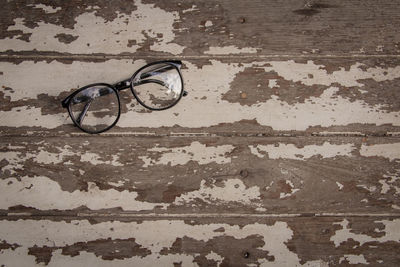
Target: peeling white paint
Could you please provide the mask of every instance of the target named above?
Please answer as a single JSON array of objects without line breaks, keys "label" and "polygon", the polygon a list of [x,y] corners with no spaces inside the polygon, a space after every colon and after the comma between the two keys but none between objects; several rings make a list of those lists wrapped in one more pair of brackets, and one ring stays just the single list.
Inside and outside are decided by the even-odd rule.
[{"label": "peeling white paint", "polygon": [[260,151],[258,147],[261,145],[254,146],[256,145],[250,145],[249,147],[250,151],[252,154],[257,156],[257,157],[261,158],[265,157],[265,154],[260,153]]},{"label": "peeling white paint", "polygon": [[392,67],[385,69],[381,67],[370,67],[365,71],[359,68],[366,65],[357,62],[350,67],[348,71],[343,67],[339,70],[328,73],[324,65],[317,65],[311,60],[307,61],[307,63],[297,63],[293,60],[286,61],[276,61],[268,62],[272,67],[263,67],[267,71],[275,71],[286,80],[289,80],[295,82],[300,82],[305,85],[310,86],[318,84],[320,85],[331,86],[334,82],[346,87],[361,87],[365,85],[359,80],[368,79],[372,79],[378,82],[388,80],[392,80],[400,77],[400,66]]},{"label": "peeling white paint", "polygon": [[184,14],[189,12],[198,11],[199,10],[196,5],[192,5],[192,7],[188,9],[182,10],[183,15]]},{"label": "peeling white paint", "polygon": [[39,8],[43,10],[47,14],[55,13],[60,10],[61,10],[61,7],[59,7],[53,8],[52,6],[41,4],[37,4],[35,5],[31,5],[29,6],[34,6],[35,8]]},{"label": "peeling white paint", "polygon": [[92,5],[88,5],[86,8],[86,10],[97,10],[101,9],[101,7],[97,5],[93,5],[92,7]]},{"label": "peeling white paint", "polygon": [[[173,24],[180,19],[178,12],[168,12],[157,7],[153,4],[145,4],[140,1],[134,1],[138,9],[129,14],[119,13],[115,20],[109,21],[97,15],[95,11],[81,14],[75,18],[76,22],[71,29],[54,24],[42,22],[37,22],[38,26],[32,29],[24,25],[24,18],[16,18],[14,21],[16,24],[8,27],[7,31],[22,31],[22,33],[30,33],[29,42],[18,39],[18,37],[0,39],[0,46],[2,51],[12,48],[15,51],[31,50],[35,49],[41,51],[55,51],[81,54],[84,53],[108,53],[117,54],[125,52],[134,52],[143,45],[148,38],[152,38],[155,42],[150,47],[151,50],[179,54],[183,51],[184,47],[174,43],[175,36]],[[68,44],[60,42],[55,36],[58,34],[68,34],[79,37],[77,39]],[[128,48],[129,40],[136,41]],[[42,5],[48,10],[47,6]]]},{"label": "peeling white paint", "polygon": [[288,193],[282,193],[281,191],[280,195],[280,199],[286,198],[291,196],[295,193],[301,189],[295,188],[294,189],[294,185],[290,180],[286,180],[285,182],[290,188],[290,192]]},{"label": "peeling white paint", "polygon": [[383,51],[384,46],[383,45],[380,45],[376,46],[376,47],[375,51],[378,52],[383,52],[384,50]]},{"label": "peeling white paint", "polygon": [[269,79],[268,82],[268,87],[270,88],[274,88],[279,87],[278,82],[277,84],[277,79]]},{"label": "peeling white paint", "polygon": [[211,27],[213,25],[212,21],[209,20],[205,22],[204,26],[207,27]]},{"label": "peeling white paint", "polygon": [[[0,63],[0,67],[3,72],[1,86],[9,87],[13,89],[13,93],[0,87],[0,90],[12,101],[32,99],[37,99],[38,95],[42,94],[46,94],[50,96],[57,96],[62,92],[69,91],[73,88],[77,88],[95,82],[101,82],[114,83],[129,77],[139,68],[147,63],[143,60],[110,60],[105,63],[95,63],[75,61],[70,64],[24,61],[17,65],[4,62]],[[14,108],[12,112],[4,112],[0,119],[5,120],[8,113],[10,117],[18,116],[18,109],[23,116],[35,109],[30,107],[22,107]],[[37,117],[34,118],[31,124],[35,123],[39,126],[52,117],[47,115],[42,115],[39,108]],[[63,112],[64,118],[58,118],[58,120],[65,119],[64,123],[68,122],[69,116],[65,113],[65,109],[61,108],[61,103],[56,103],[60,108],[60,112]],[[41,119],[41,116],[48,116],[49,118]],[[52,124],[60,126],[60,122]],[[48,127],[45,123],[42,127]],[[53,115],[53,119],[58,117]],[[29,121],[25,122],[29,126]],[[22,119],[18,117],[18,121]],[[8,120],[12,123],[12,119]]]},{"label": "peeling white paint", "polygon": [[364,189],[372,193],[376,191],[377,187],[375,186],[370,186],[359,184],[361,185],[356,185],[356,186]]},{"label": "peeling white paint", "polygon": [[259,49],[249,47],[241,48],[231,45],[232,46],[223,46],[213,47],[209,47],[209,50],[204,52],[204,54],[221,55],[237,54],[246,53],[257,53],[257,50]]},{"label": "peeling white paint", "polygon": [[29,253],[28,248],[25,248],[19,247],[13,250],[11,249],[6,249],[1,251],[0,256],[0,262],[5,266],[10,267],[31,266],[39,266],[39,265],[35,263],[35,256],[27,254]]},{"label": "peeling white paint", "polygon": [[221,256],[213,251],[212,251],[204,257],[206,257],[206,259],[215,261],[216,263],[217,261],[217,266],[220,266],[220,264],[223,260],[225,258]]},{"label": "peeling white paint", "polygon": [[380,237],[372,237],[368,235],[364,234],[358,234],[353,232],[349,227],[349,221],[346,219],[339,223],[334,223],[342,226],[342,229],[336,231],[334,235],[330,239],[330,241],[333,241],[336,247],[340,247],[341,243],[345,242],[350,239],[352,239],[356,242],[359,242],[361,247],[364,243],[371,242],[377,242],[381,243],[391,241],[400,242],[400,219],[395,219],[391,221],[387,220],[376,221],[376,223],[381,223],[384,225],[384,229],[379,232],[385,234]]},{"label": "peeling white paint", "polygon": [[386,194],[390,189],[390,185],[384,180],[379,180],[379,182],[382,186],[381,190],[381,194]]},{"label": "peeling white paint", "polygon": [[347,131],[349,132],[343,131],[322,131],[318,132],[314,132],[313,134],[320,136],[330,136],[334,135],[347,136],[365,136],[366,134],[361,132],[355,131]]},{"label": "peeling white paint", "polygon": [[71,156],[76,155],[76,153],[71,151],[69,146],[65,145],[63,148],[55,147],[60,152],[56,153],[51,153],[47,151],[43,150],[40,150],[38,154],[27,153],[25,159],[31,158],[35,161],[39,163],[46,164],[57,164],[63,162],[65,157],[67,156]]},{"label": "peeling white paint", "polygon": [[82,191],[76,190],[72,192],[63,191],[58,183],[46,177],[40,176],[32,178],[29,177],[11,178],[0,180],[0,209],[6,209],[18,205],[22,205],[28,207],[32,207],[41,210],[49,210],[54,209],[65,210],[77,208],[81,206],[85,206],[93,210],[120,207],[124,210],[140,211],[141,210],[151,210],[156,207],[161,207],[165,208],[168,204],[160,203],[154,203],[144,202],[136,200],[138,195],[137,192],[130,192],[126,190],[120,192],[114,189],[104,190],[100,190],[94,183],[88,182],[88,191]]},{"label": "peeling white paint", "polygon": [[[159,113],[155,117],[152,113],[142,114],[139,122],[132,123],[131,117],[138,114],[123,114],[119,123],[121,127],[134,126],[151,127],[179,125],[185,127],[205,127],[225,123],[231,123],[246,119],[256,119],[259,124],[270,126],[276,130],[304,130],[311,126],[318,125],[325,127],[335,125],[346,125],[352,123],[368,123],[380,125],[386,123],[391,123],[395,125],[400,125],[400,112],[390,112],[382,111],[377,107],[370,107],[362,101],[350,101],[340,96],[333,98],[333,94],[338,91],[338,88],[329,88],[319,97],[312,97],[304,102],[290,105],[274,96],[270,100],[250,106],[243,106],[238,103],[230,103],[220,99],[222,94],[230,88],[226,85],[231,81],[231,71],[233,64],[228,65],[217,63],[212,67],[204,66],[200,73],[193,70],[184,74],[186,82],[193,85],[190,98],[186,98],[170,111]],[[204,96],[208,97],[200,105],[196,99],[202,98]],[[210,79],[206,77],[212,77],[219,72],[218,79]],[[347,111],[344,116],[343,110]]]},{"label": "peeling white paint", "polygon": [[[286,242],[292,238],[293,233],[285,222],[277,222],[273,225],[257,224],[249,224],[242,227],[228,224],[213,224],[191,225],[179,220],[162,220],[137,222],[104,222],[92,224],[85,220],[66,222],[57,222],[46,220],[19,220],[17,221],[0,221],[0,239],[12,244],[16,243],[22,246],[14,250],[8,250],[0,255],[0,262],[4,263],[6,259],[10,260],[11,256],[22,255],[18,260],[21,266],[31,265],[34,261],[34,256],[27,256],[28,248],[34,246],[61,246],[72,245],[79,242],[86,242],[102,238],[120,239],[135,238],[135,242],[147,249],[151,250],[152,254],[144,257],[134,257],[129,259],[108,261],[95,256],[94,254],[82,251],[78,256],[72,257],[62,255],[60,250],[55,251],[48,266],[69,266],[73,265],[90,266],[120,266],[130,263],[141,263],[140,266],[157,265],[161,263],[171,263],[171,259],[180,259],[185,255],[189,258],[182,260],[191,266],[193,257],[186,254],[165,255],[159,254],[163,248],[171,248],[176,239],[186,237],[206,242],[216,237],[223,236],[231,236],[237,239],[242,239],[254,235],[259,235],[264,241],[264,245],[258,249],[267,250],[269,255],[274,256],[274,266],[292,266],[299,265],[300,260],[297,255],[287,248]],[[226,230],[223,232],[214,231],[222,227]],[[266,262],[260,266],[269,266],[271,262]]]},{"label": "peeling white paint", "polygon": [[16,127],[23,126],[30,127],[34,127],[36,126],[51,129],[64,124],[66,121],[66,114],[59,116],[47,115],[43,115],[40,108],[25,106],[21,107],[12,108],[11,111],[0,111],[0,126]]},{"label": "peeling white paint", "polygon": [[386,144],[362,145],[360,151],[360,155],[366,157],[374,157],[372,156],[383,157],[388,159],[391,161],[400,159],[400,143],[389,143],[391,144]]},{"label": "peeling white paint", "polygon": [[280,199],[286,198],[289,197],[301,189],[291,189],[291,192],[289,193],[282,193],[281,191],[280,195]]},{"label": "peeling white paint", "polygon": [[[281,170],[281,174],[286,175],[290,174],[289,173],[289,171],[285,169],[281,169],[280,172]],[[258,153],[257,156],[258,154],[261,155],[263,154],[259,154],[257,150],[256,153]],[[256,149],[252,148],[250,148],[254,150]]]},{"label": "peeling white paint", "polygon": [[143,167],[146,167],[156,165],[169,165],[173,166],[180,165],[184,165],[190,161],[194,161],[201,165],[212,163],[222,164],[231,163],[231,158],[225,155],[229,153],[235,148],[231,145],[211,146],[207,146],[197,141],[193,141],[189,146],[180,147],[176,148],[156,147],[149,149],[148,148],[148,152],[160,152],[161,156],[157,159],[153,159],[148,156],[139,156],[138,158],[144,161]]},{"label": "peeling white paint", "polygon": [[342,145],[330,144],[329,142],[325,142],[321,145],[307,145],[302,148],[297,147],[293,144],[289,144],[279,143],[276,145],[265,145],[249,146],[251,153],[261,158],[265,157],[266,155],[271,159],[280,159],[278,158],[289,159],[302,160],[310,158],[314,156],[320,156],[323,158],[333,158],[337,156],[349,156],[350,158],[352,152],[355,148],[353,144],[340,144]]},{"label": "peeling white paint", "polygon": [[6,160],[8,163],[7,165],[1,168],[1,172],[4,173],[6,173],[6,171],[10,172],[11,176],[13,174],[15,174],[18,172],[15,170],[19,170],[23,168],[24,164],[23,165],[24,160],[19,156],[21,156],[21,152],[12,151],[9,151],[5,152],[0,152],[0,161]]},{"label": "peeling white paint", "polygon": [[346,254],[340,259],[339,263],[341,263],[346,260],[350,263],[348,264],[368,264],[368,263],[365,258],[364,255],[356,255]]},{"label": "peeling white paint", "polygon": [[15,149],[13,150],[18,149],[25,149],[25,146],[12,145],[8,145],[7,148],[12,150]]},{"label": "peeling white paint", "polygon": [[174,204],[179,205],[185,204],[199,200],[203,201],[207,203],[215,203],[216,201],[229,202],[236,202],[244,204],[253,205],[258,205],[257,200],[260,200],[260,188],[257,186],[247,188],[245,184],[239,179],[229,179],[222,182],[222,186],[215,185],[215,181],[211,184],[207,184],[207,180],[202,180],[200,184],[200,189],[186,193],[176,198]]},{"label": "peeling white paint", "polygon": [[336,182],[337,186],[338,186],[339,190],[342,190],[344,186],[344,185],[338,182]]},{"label": "peeling white paint", "polygon": [[126,182],[119,180],[121,181],[115,182],[108,182],[108,184],[113,186],[116,187],[122,187],[125,183]]},{"label": "peeling white paint", "polygon": [[274,181],[271,181],[269,185],[265,187],[265,191],[267,191],[271,188],[274,183]]},{"label": "peeling white paint", "polygon": [[393,190],[395,195],[400,195],[400,184],[398,187],[398,181],[400,181],[400,170],[398,169],[396,169],[394,173],[388,172],[389,173],[383,175],[383,179],[380,179],[379,182],[382,186],[381,190],[381,194],[385,194],[389,192],[391,190]]},{"label": "peeling white paint", "polygon": [[[85,266],[108,267],[138,266],[145,267],[152,267],[161,265],[166,266],[172,266],[176,263],[182,262],[183,266],[198,266],[194,261],[194,256],[182,254],[167,254],[169,255],[155,254],[147,255],[146,257],[138,256],[122,259],[104,260],[100,257],[97,257],[95,254],[84,251],[79,251],[79,255],[72,256],[63,254],[61,249],[57,249],[52,252],[52,257],[50,262],[45,266],[52,267]],[[9,249],[4,251],[0,254],[0,261],[8,267],[33,266],[42,266],[45,264],[35,264],[35,257],[32,255],[28,255],[29,251],[28,248],[22,247],[13,250]]]},{"label": "peeling white paint", "polygon": [[55,254],[56,257],[54,263],[47,266],[94,266],[98,267],[131,266],[151,267],[163,265],[164,266],[174,266],[174,263],[182,263],[182,266],[191,266],[195,267],[199,265],[194,262],[194,256],[183,254],[171,254],[165,255],[159,254],[147,255],[146,257],[138,256],[121,260],[120,259],[108,260],[103,260],[99,257],[96,257],[94,254],[86,252],[80,252],[79,256],[72,257],[68,256],[62,254],[62,250],[57,250]]},{"label": "peeling white paint", "polygon": [[[57,147],[58,153],[51,153],[47,151],[40,149],[36,154],[32,153],[25,153],[25,147],[19,146],[8,146],[9,151],[5,152],[0,152],[0,161],[5,160],[9,163],[1,169],[3,172],[8,171],[12,174],[16,174],[16,171],[24,169],[25,162],[30,159],[38,163],[43,164],[57,164],[63,161],[65,156],[71,156],[76,154],[68,149],[68,146],[64,146],[63,148]],[[18,150],[16,151],[11,151],[12,150]]]},{"label": "peeling white paint", "polygon": [[[273,94],[271,99],[248,106],[243,106],[238,103],[231,103],[222,99],[223,94],[230,90],[229,84],[234,80],[235,76],[247,67],[258,66],[261,62],[240,64],[236,63],[224,63],[212,59],[209,64],[199,67],[187,61],[184,62],[187,69],[182,70],[189,96],[182,99],[182,101],[172,109],[161,112],[137,113],[145,109],[139,105],[122,114],[118,123],[118,127],[148,127],[152,128],[178,126],[195,128],[200,127],[208,127],[222,123],[232,123],[244,120],[255,120],[261,125],[269,126],[276,130],[305,130],[310,127],[319,125],[325,127],[355,123],[362,123],[378,125],[389,124],[400,127],[400,112],[389,112],[380,105],[371,106],[362,100],[351,100],[336,94],[340,88],[330,87],[325,90],[321,96],[308,98],[302,103],[289,104]],[[110,60],[103,63],[88,63],[75,61],[71,64],[64,64],[54,61],[50,63],[40,62],[36,63],[25,61],[17,65],[5,62],[0,63],[3,74],[2,86],[11,87],[15,92],[7,91],[1,88],[2,92],[13,101],[24,99],[36,99],[39,94],[48,94],[52,96],[58,96],[61,92],[68,91],[72,88],[99,81],[111,83],[128,77],[138,68],[143,65],[144,61],[116,60]],[[14,109],[10,111],[0,111],[0,126],[37,126],[47,128],[54,128],[71,122],[65,110],[60,107],[59,114],[49,115],[42,115],[41,108],[32,108],[24,107]],[[369,69],[368,75],[361,69],[357,68],[348,75],[356,77],[346,83],[353,84],[362,82],[362,78],[371,76],[373,72],[382,73],[388,72],[388,75],[381,74],[371,77],[380,80],[388,80],[398,76],[399,68],[377,68]],[[312,63],[293,65],[283,61],[277,64],[279,72],[285,70],[289,73],[302,71],[302,66]],[[315,80],[308,80],[307,72],[303,72],[307,77],[304,82],[308,84],[325,84],[338,83],[341,81],[325,77]],[[217,73],[218,79],[209,79]],[[272,62],[263,62],[263,64],[276,64]],[[297,79],[288,75],[288,79]],[[54,81],[57,81],[57,87],[54,87]]]},{"label": "peeling white paint", "polygon": [[[2,172],[8,171],[12,174],[18,173],[15,171],[24,169],[25,164],[27,160],[31,160],[38,163],[43,164],[58,164],[64,162],[64,164],[68,164],[66,158],[71,156],[80,157],[80,161],[84,162],[88,162],[93,165],[104,164],[115,166],[124,166],[119,160],[120,154],[111,155],[112,160],[102,160],[100,155],[95,153],[89,152],[82,153],[81,151],[72,151],[71,146],[66,145],[62,147],[55,146],[51,148],[59,151],[55,153],[46,151],[43,147],[39,147],[37,152],[25,152],[25,147],[13,148],[17,151],[12,151],[11,152],[11,147],[7,147],[10,151],[4,152],[0,152],[0,160],[7,160],[8,164],[2,168]],[[85,171],[80,170],[81,174]]]},{"label": "peeling white paint", "polygon": [[101,160],[99,155],[95,153],[85,152],[87,153],[81,154],[81,161],[86,162],[88,162],[94,165],[104,164],[116,166],[124,166],[124,164],[123,164],[118,161],[119,157],[119,155],[118,154],[112,155],[112,159],[111,161],[107,161]]},{"label": "peeling white paint", "polygon": [[[330,265],[329,263],[322,260],[313,260],[315,261],[311,261],[305,262],[303,265],[302,263],[301,266],[308,267],[329,267]],[[300,266],[301,265],[296,265],[296,266]]]}]

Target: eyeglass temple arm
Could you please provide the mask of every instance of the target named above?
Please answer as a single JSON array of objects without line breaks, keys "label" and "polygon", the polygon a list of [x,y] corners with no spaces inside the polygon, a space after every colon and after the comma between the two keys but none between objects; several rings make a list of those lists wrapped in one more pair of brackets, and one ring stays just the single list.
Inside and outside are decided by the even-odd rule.
[{"label": "eyeglass temple arm", "polygon": [[[173,66],[167,65],[162,67],[161,67],[148,72],[143,73],[141,74],[139,79],[140,81],[147,78],[152,76],[155,75],[155,72],[160,73],[165,72],[174,68]],[[129,88],[131,83],[131,78],[124,80],[114,84],[115,89],[119,91]],[[139,85],[143,83],[138,82],[140,83],[134,83],[134,85]]]},{"label": "eyeglass temple arm", "polygon": [[[170,65],[167,65],[160,67],[147,72],[141,73],[139,80],[142,80],[155,75],[157,73],[161,73],[174,69],[174,66]],[[128,88],[130,84],[131,79],[128,79],[124,80],[115,84],[117,90],[122,90]],[[174,65],[179,65],[179,67],[182,63],[179,61],[173,62]]]},{"label": "eyeglass temple arm", "polygon": [[[81,103],[89,100],[90,102],[94,99],[93,98],[89,96],[83,96],[85,95],[74,98],[74,104]],[[99,90],[99,95],[102,96],[107,95],[111,93],[112,93],[111,89],[104,88]],[[62,103],[62,107],[67,108],[70,100],[71,96],[68,96],[68,97],[64,99],[61,103]]]},{"label": "eyeglass temple arm", "polygon": [[[165,87],[169,87],[163,81],[155,79],[149,79],[145,80],[140,80],[137,82],[133,83],[134,86],[136,86],[149,83],[155,83]],[[130,87],[130,79],[129,79],[122,81],[114,85],[117,91],[123,90]],[[183,96],[187,96],[189,92],[185,91],[183,92]],[[152,76],[150,75],[145,78]]]},{"label": "eyeglass temple arm", "polygon": [[94,99],[90,99],[85,105],[83,110],[79,115],[77,119],[78,124],[81,125],[85,116],[86,116],[86,114],[93,100]]}]

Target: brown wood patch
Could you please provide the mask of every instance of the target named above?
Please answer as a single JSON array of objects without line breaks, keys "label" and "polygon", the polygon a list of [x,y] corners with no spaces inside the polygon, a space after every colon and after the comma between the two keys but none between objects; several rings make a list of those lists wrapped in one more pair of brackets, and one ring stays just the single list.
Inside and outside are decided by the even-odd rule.
[{"label": "brown wood patch", "polygon": [[[227,212],[296,213],[351,212],[398,212],[400,187],[399,171],[400,145],[397,138],[327,137],[260,138],[256,137],[237,137],[228,139],[220,137],[189,138],[185,137],[176,138],[102,137],[91,136],[62,139],[58,137],[46,138],[13,137],[3,138],[1,152],[1,172],[4,210],[19,205],[40,210],[73,210],[83,206],[93,210],[120,208],[125,211],[164,210],[182,213],[195,211],[214,212],[223,210]],[[42,195],[47,191],[59,197],[57,201],[49,201]]]},{"label": "brown wood patch", "polygon": [[[121,1],[4,1],[0,13],[0,266],[321,266],[347,266],[352,265],[399,266],[400,122],[399,86],[400,74],[399,4],[386,1],[290,1],[280,2],[225,0],[199,1],[155,0]],[[127,78],[146,63],[164,59],[181,59],[185,88],[190,93],[172,109],[161,112],[151,112],[141,107],[128,90],[121,92],[121,119],[113,129],[101,135],[87,135],[74,127],[60,101],[79,87],[96,82],[114,83]]]}]

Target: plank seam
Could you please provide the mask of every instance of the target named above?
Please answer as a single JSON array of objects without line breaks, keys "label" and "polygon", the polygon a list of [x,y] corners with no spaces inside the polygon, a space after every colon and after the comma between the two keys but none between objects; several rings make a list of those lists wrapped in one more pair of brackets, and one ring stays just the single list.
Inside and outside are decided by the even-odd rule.
[{"label": "plank seam", "polygon": [[115,132],[103,133],[95,135],[90,135],[86,133],[77,133],[55,134],[40,133],[24,134],[0,134],[0,137],[15,138],[22,137],[85,137],[102,138],[109,137],[129,137],[152,138],[160,138],[164,137],[177,138],[206,137],[244,137],[277,138],[277,137],[281,138],[306,137],[379,137],[400,138],[400,132],[374,133],[368,133],[354,132],[356,133],[346,132],[342,133],[338,132],[326,133],[327,132],[317,133],[298,133],[294,134],[288,133],[279,133],[275,134],[265,133],[234,133],[230,132],[224,133],[154,133],[122,132]]},{"label": "plank seam", "polygon": [[13,60],[17,59],[32,60],[91,60],[130,59],[151,58],[168,59],[172,58],[185,60],[186,59],[208,59],[212,60],[225,59],[256,59],[254,60],[263,59],[288,58],[338,58],[400,58],[400,55],[392,54],[387,54],[383,55],[377,54],[355,54],[343,55],[327,54],[323,55],[309,54],[282,54],[260,55],[255,55],[251,54],[245,55],[160,55],[126,54],[122,55],[112,54],[69,54],[47,55],[32,53],[33,54],[27,53],[22,55],[18,54],[6,54],[0,52],[0,59]]},{"label": "plank seam", "polygon": [[400,213],[299,213],[265,214],[239,213],[192,213],[176,214],[154,213],[144,213],[140,214],[136,213],[110,213],[84,212],[71,214],[55,213],[49,213],[9,212],[10,213],[0,214],[0,218],[4,219],[13,217],[14,218],[20,218],[51,217],[62,217],[91,218],[95,217],[100,218],[157,218],[193,218],[197,219],[206,218],[250,218],[254,219],[259,218],[296,218],[313,217],[317,218],[344,217],[381,217],[400,218]]}]

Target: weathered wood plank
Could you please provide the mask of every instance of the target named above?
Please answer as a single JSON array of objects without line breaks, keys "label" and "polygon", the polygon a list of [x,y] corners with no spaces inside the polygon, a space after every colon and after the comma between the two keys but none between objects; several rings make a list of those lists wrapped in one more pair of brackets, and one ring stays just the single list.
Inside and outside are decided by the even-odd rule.
[{"label": "weathered wood plank", "polygon": [[188,138],[86,137],[62,138],[3,137],[1,141],[0,160],[1,168],[0,209],[23,210],[25,206],[38,210],[77,210],[83,208],[91,210],[116,209],[133,212],[161,212],[188,213],[194,212],[261,213],[345,213],[350,212],[399,214],[400,174],[400,143],[398,138],[326,137],[267,138],[247,137],[226,138],[220,137]]},{"label": "weathered wood plank", "polygon": [[[184,61],[183,73],[186,88],[189,93],[179,104],[171,109],[160,112],[147,112],[132,96],[130,91],[122,91],[122,117],[111,133],[125,132],[176,133],[182,132],[201,133],[258,133],[271,134],[305,132],[353,132],[365,134],[386,134],[390,132],[400,132],[400,112],[398,84],[400,80],[400,63],[398,59],[356,58],[328,58],[324,59],[303,59],[299,60],[277,59],[238,62],[234,60],[213,60],[206,62],[199,60]],[[103,62],[92,62],[72,61],[69,65],[60,62],[24,61],[19,63],[6,61],[0,63],[1,82],[0,95],[2,103],[0,110],[0,125],[2,134],[44,133],[61,135],[80,131],[74,128],[65,109],[61,107],[60,101],[78,87],[95,82],[105,82],[112,83],[128,77],[146,62],[142,60],[110,60]]]},{"label": "weathered wood plank", "polygon": [[[280,1],[276,2],[227,0],[209,1],[148,0],[136,1],[4,1],[0,16],[0,266],[124,266],[128,265],[147,266],[342,266],[370,264],[374,266],[398,266],[400,237],[400,110],[398,85],[400,80],[400,6],[395,2],[365,0],[339,1]],[[84,84],[102,81],[112,83],[128,77],[139,67],[147,62],[171,57],[184,59],[183,73],[189,96],[170,111],[148,112],[135,103],[129,91],[122,94],[122,116],[118,126],[102,136],[88,136],[75,129],[59,101]]]},{"label": "weathered wood plank", "polygon": [[398,252],[400,237],[400,220],[382,217],[366,218],[341,217],[335,218],[319,218],[301,217],[301,218],[227,219],[194,219],[184,220],[180,219],[126,220],[104,221],[50,218],[38,220],[0,220],[0,262],[6,266],[32,266],[36,264],[51,266],[124,266],[128,265],[143,266],[161,265],[166,266],[317,266],[346,266],[356,264],[370,264],[374,266],[397,266],[400,260]]},{"label": "weathered wood plank", "polygon": [[9,1],[3,0],[1,13],[0,46],[2,51],[51,51],[76,54],[106,53],[111,54],[130,53],[134,55],[142,54],[211,56],[215,55],[238,54],[257,55],[286,54],[400,54],[399,42],[400,7],[397,2],[364,0],[342,1],[277,1],[273,2],[229,0],[207,1],[149,1],[145,0],[126,3],[103,1]]}]

